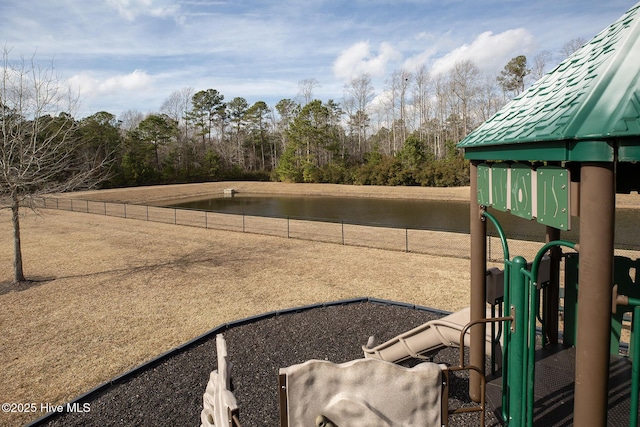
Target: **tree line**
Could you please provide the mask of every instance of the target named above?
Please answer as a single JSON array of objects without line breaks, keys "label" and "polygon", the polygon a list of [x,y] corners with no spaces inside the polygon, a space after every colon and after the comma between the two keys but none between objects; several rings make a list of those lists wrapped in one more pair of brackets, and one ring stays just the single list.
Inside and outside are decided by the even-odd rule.
[{"label": "tree line", "polygon": [[[468,184],[468,164],[454,146],[478,125],[489,118],[508,101],[525,89],[527,83],[542,78],[552,58],[550,52],[542,51],[529,64],[523,55],[512,58],[497,76],[486,75],[470,60],[458,61],[447,73],[433,75],[425,65],[413,72],[397,69],[386,79],[384,88],[377,94],[369,74],[357,75],[345,85],[342,99],[322,101],[312,96],[319,83],[313,78],[298,81],[298,97],[282,99],[271,107],[261,100],[250,105],[244,97],[227,98],[214,88],[197,91],[189,87],[173,92],[163,103],[158,112],[146,115],[136,111],[127,111],[118,118],[107,112],[97,113],[78,122],[84,138],[99,139],[115,154],[111,178],[103,185],[114,186],[244,179],[259,180],[387,185],[455,186]],[[567,56],[583,44],[583,40],[575,39],[564,45],[561,56]]]},{"label": "tree line", "polygon": [[228,99],[216,89],[195,90],[187,87],[174,92],[162,103],[158,111],[150,114],[130,110],[118,117],[104,110],[79,120],[64,112],[67,139],[83,139],[84,156],[93,149],[95,156],[112,155],[110,177],[101,183],[102,187],[111,187],[237,179],[387,185],[456,186],[468,184],[468,164],[454,146],[478,125],[490,117],[511,98],[525,89],[525,79],[537,79],[543,74],[550,56],[544,52],[534,58],[533,66],[529,67],[525,56],[517,56],[508,62],[498,77],[486,75],[470,60],[459,61],[445,74],[433,75],[425,65],[413,72],[398,69],[386,79],[383,90],[376,94],[370,75],[364,74],[355,77],[345,85],[343,99],[322,101],[314,98],[313,93],[319,84],[315,78],[299,81],[298,97],[281,99],[274,107],[260,100],[250,105],[244,97]]},{"label": "tree line", "polygon": [[382,93],[377,96],[368,73],[355,77],[345,86],[343,99],[323,101],[313,98],[313,90],[318,84],[314,78],[300,81],[297,99],[284,98],[271,108],[263,100],[250,105],[242,96],[226,100],[224,95],[215,89],[195,91],[189,87],[172,93],[165,101],[158,112],[146,115],[135,111],[127,111],[119,118],[107,112],[100,112],[80,120],[76,125],[78,136],[115,155],[111,177],[104,185],[115,186],[239,179],[390,185],[454,186],[468,184],[468,166],[454,146],[470,131],[493,114],[515,93],[523,89],[523,79],[529,72],[525,57],[521,56],[511,61],[498,79],[482,75],[471,61],[457,62],[449,73],[433,77],[425,66],[414,73],[400,70],[390,76]]}]

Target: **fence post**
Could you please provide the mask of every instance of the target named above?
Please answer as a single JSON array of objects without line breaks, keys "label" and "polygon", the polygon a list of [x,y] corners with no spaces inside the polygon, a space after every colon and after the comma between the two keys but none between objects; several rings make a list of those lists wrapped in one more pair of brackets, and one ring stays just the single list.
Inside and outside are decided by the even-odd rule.
[{"label": "fence post", "polygon": [[177,210],[178,209],[174,208],[174,225],[178,224],[177,223]]},{"label": "fence post", "polygon": [[290,238],[290,218],[291,217],[287,216],[287,238]]},{"label": "fence post", "polygon": [[73,213],[73,199],[70,199],[70,209]]},{"label": "fence post", "polygon": [[127,217],[126,206],[127,205],[123,203],[124,212],[124,216],[125,220]]},{"label": "fence post", "polygon": [[242,218],[242,230],[244,234],[245,231],[245,214],[243,211]]},{"label": "fence post", "polygon": [[344,228],[344,220],[342,220],[341,223],[341,228],[342,240],[342,244],[345,245]]},{"label": "fence post", "polygon": [[405,228],[405,252],[409,252],[409,241],[408,232],[408,228]]},{"label": "fence post", "polygon": [[205,228],[208,229],[208,211],[205,211]]},{"label": "fence post", "polygon": [[149,207],[147,204],[146,209],[146,220],[148,223],[149,219]]}]

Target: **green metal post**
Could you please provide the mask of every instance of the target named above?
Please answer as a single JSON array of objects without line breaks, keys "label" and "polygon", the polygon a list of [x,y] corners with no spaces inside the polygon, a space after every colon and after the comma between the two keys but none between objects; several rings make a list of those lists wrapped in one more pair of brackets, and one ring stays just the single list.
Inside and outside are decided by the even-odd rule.
[{"label": "green metal post", "polygon": [[640,330],[639,332],[640,324],[640,306],[635,306],[633,314],[633,320],[635,332],[631,345],[633,350],[634,358],[632,362],[632,372],[630,414],[630,427],[638,427],[638,402],[640,391]]},{"label": "green metal post", "polygon": [[537,270],[536,275],[532,277],[528,287],[529,289],[529,303],[530,313],[529,311],[528,340],[527,369],[527,419],[527,426],[533,426],[533,409],[535,402],[534,398],[535,378],[535,360],[536,338],[536,322],[539,305],[539,296],[537,292]]},{"label": "green metal post", "polygon": [[523,370],[525,354],[524,350],[527,336],[526,331],[526,319],[525,315],[526,297],[526,293],[525,278],[521,272],[522,269],[526,269],[526,260],[520,256],[516,256],[512,261],[510,275],[511,279],[510,314],[514,319],[511,324],[511,336],[509,348],[509,365],[508,369],[509,381],[508,387],[509,403],[509,413],[506,421],[508,425],[512,425],[512,421],[518,425],[522,425],[523,417],[526,412],[525,408],[526,400],[523,393],[525,384],[525,378]]},{"label": "green metal post", "polygon": [[[503,374],[502,379],[502,388],[503,420],[508,421],[508,412],[509,405],[507,397],[509,368],[510,364],[509,354],[509,350],[511,343],[511,324],[505,321],[503,324],[503,339],[502,370]],[[504,266],[504,284],[503,311],[510,310],[511,303],[510,290],[510,282],[512,267],[511,260],[505,259]],[[512,323],[516,321],[513,319]]]}]

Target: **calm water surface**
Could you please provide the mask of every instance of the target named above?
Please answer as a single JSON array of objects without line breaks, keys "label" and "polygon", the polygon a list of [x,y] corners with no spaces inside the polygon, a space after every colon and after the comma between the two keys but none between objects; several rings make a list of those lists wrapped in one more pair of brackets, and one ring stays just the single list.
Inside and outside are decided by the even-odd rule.
[{"label": "calm water surface", "polygon": [[[469,229],[469,203],[453,201],[411,200],[309,196],[253,195],[236,195],[232,198],[219,197],[203,200],[171,204],[175,207],[248,215],[333,221],[357,224],[370,224],[390,227],[424,229],[433,229],[467,233]],[[508,237],[525,236],[539,240],[544,240],[545,227],[535,221],[528,221],[509,214],[490,209],[491,213],[498,218]],[[618,209],[616,213],[616,243],[636,245],[640,242],[638,224],[640,224],[640,210],[630,209]],[[578,218],[572,218],[572,231],[562,233],[562,239],[578,241]],[[492,235],[493,225],[488,224],[488,230]]]}]

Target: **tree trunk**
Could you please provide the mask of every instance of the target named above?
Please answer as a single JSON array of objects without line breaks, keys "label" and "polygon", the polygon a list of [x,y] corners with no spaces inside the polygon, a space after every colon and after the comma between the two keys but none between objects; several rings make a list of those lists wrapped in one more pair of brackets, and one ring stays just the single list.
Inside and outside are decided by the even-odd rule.
[{"label": "tree trunk", "polygon": [[19,201],[17,193],[12,194],[12,219],[14,231],[14,283],[22,282],[26,280],[24,275],[23,268],[21,247],[19,213]]}]

